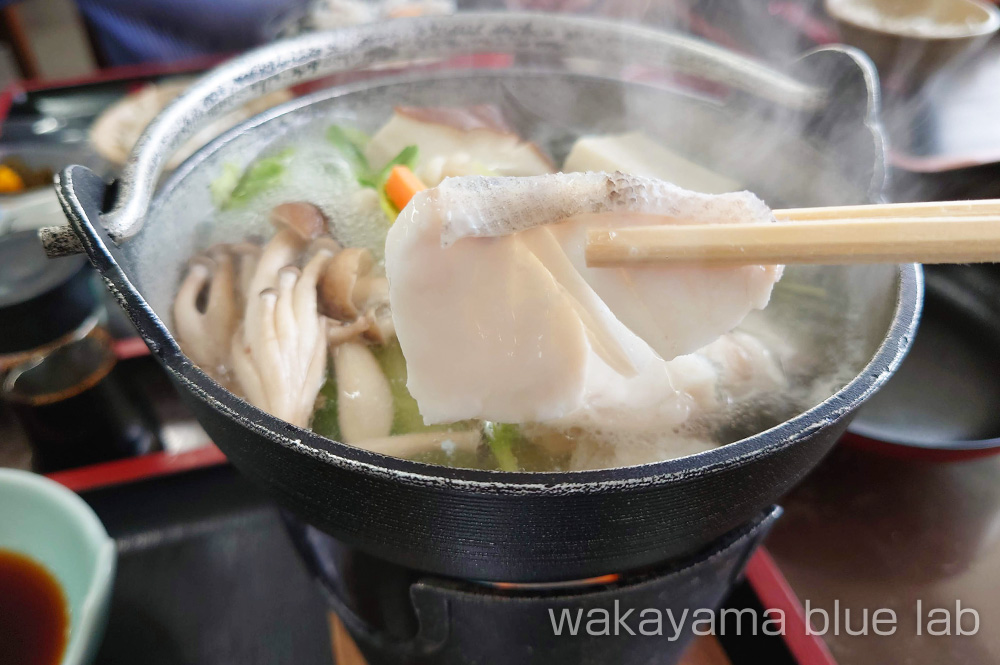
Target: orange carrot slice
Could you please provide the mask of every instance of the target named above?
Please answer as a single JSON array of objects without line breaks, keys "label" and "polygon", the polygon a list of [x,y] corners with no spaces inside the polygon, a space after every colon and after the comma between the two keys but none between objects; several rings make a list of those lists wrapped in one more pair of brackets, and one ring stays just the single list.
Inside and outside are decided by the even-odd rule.
[{"label": "orange carrot slice", "polygon": [[391,170],[385,184],[386,195],[399,210],[403,209],[417,192],[427,189],[426,185],[405,165],[394,165]]}]

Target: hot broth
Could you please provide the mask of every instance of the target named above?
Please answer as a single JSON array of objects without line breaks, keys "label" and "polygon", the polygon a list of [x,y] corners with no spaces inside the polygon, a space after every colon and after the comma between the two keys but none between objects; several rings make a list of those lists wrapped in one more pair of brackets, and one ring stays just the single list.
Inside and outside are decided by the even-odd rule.
[{"label": "hot broth", "polygon": [[[401,109],[371,137],[351,125],[320,120],[272,144],[247,165],[223,164],[211,187],[214,208],[195,239],[202,251],[190,262],[174,301],[173,331],[186,355],[221,384],[273,415],[327,437],[379,453],[453,466],[524,471],[580,470],[641,464],[703,452],[768,428],[827,398],[855,374],[865,352],[839,352],[850,341],[831,326],[827,332],[838,344],[819,345],[838,357],[821,363],[810,339],[798,332],[804,314],[813,324],[833,311],[825,288],[797,284],[797,270],[779,284],[780,268],[756,265],[742,274],[697,273],[674,276],[673,286],[657,290],[651,281],[635,299],[633,275],[612,284],[571,263],[574,233],[518,226],[519,240],[494,264],[471,256],[458,268],[444,270],[436,254],[394,280],[387,259],[389,229],[407,226],[397,237],[415,237],[414,211],[422,204],[425,218],[456,219],[508,208],[506,201],[479,190],[488,181],[502,188],[513,179],[550,203],[542,185],[592,184],[613,170],[631,192],[643,182],[652,187],[650,205],[686,209],[688,218],[771,218],[766,206],[732,180],[701,169],[693,180],[690,162],[664,148],[650,153],[651,138],[633,133],[578,138],[561,166],[546,154],[547,142],[534,143],[515,133],[493,107]],[[555,340],[532,356],[542,361],[519,373],[507,348],[454,358],[467,339]],[[466,211],[452,205],[429,210],[426,195],[450,188],[476,193]],[[416,365],[414,330],[443,357]],[[471,226],[454,245],[506,243]],[[538,328],[518,328],[531,299],[554,304],[536,309]],[[436,371],[438,409],[428,409],[433,391],[412,392]],[[565,326],[543,330],[559,302]],[[425,295],[447,291],[455,296],[426,308]],[[768,317],[756,315],[775,286]],[[568,358],[552,371],[545,370],[565,348]],[[414,310],[438,313],[414,324]],[[566,399],[554,398],[547,385],[558,384]],[[789,298],[794,301],[790,318],[781,315]],[[587,340],[577,333],[577,315],[587,331]],[[682,182],[694,191],[677,190],[666,182]],[[396,325],[408,317],[407,332]],[[491,295],[476,299],[476,288]]]}]

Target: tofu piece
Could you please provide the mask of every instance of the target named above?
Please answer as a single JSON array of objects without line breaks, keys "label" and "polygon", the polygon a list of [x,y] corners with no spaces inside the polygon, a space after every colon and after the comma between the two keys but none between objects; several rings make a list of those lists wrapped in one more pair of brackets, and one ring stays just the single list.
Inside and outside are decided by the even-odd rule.
[{"label": "tofu piece", "polygon": [[742,190],[740,183],[701,166],[664,147],[640,131],[622,134],[583,137],[576,141],[565,161],[563,171],[570,172],[603,171],[608,172],[619,171],[630,174],[663,180],[692,191],[709,194],[718,194]]},{"label": "tofu piece", "polygon": [[373,136],[366,149],[366,157],[373,166],[381,167],[408,145],[418,146],[416,173],[427,186],[435,186],[447,177],[470,175],[498,175],[521,176],[551,173],[555,168],[547,156],[533,143],[522,140],[504,121],[498,110],[488,104],[462,108],[454,107],[399,107],[389,121]]}]

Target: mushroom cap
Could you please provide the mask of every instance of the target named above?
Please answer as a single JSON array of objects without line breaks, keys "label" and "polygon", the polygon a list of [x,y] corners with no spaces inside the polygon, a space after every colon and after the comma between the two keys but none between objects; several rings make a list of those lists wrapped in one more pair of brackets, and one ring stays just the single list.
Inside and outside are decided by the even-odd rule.
[{"label": "mushroom cap", "polygon": [[368,320],[369,324],[364,333],[365,338],[379,345],[384,345],[395,338],[395,328],[390,309],[387,305],[382,305],[368,312],[365,317]]},{"label": "mushroom cap", "polygon": [[389,302],[389,283],[387,277],[381,274],[376,276],[369,273],[369,278],[365,280],[364,289],[356,288],[354,293],[355,301],[359,306],[363,304],[367,308],[376,307]]},{"label": "mushroom cap", "polygon": [[261,250],[260,246],[251,242],[243,242],[235,243],[226,246],[229,252],[234,256],[240,257],[249,255],[252,256],[256,256],[260,254]]},{"label": "mushroom cap", "polygon": [[207,250],[204,260],[209,267],[214,277],[223,271],[232,271],[234,267],[233,257],[229,250],[229,247],[223,244],[218,244]]},{"label": "mushroom cap", "polygon": [[189,270],[200,270],[205,269],[210,273],[214,271],[216,266],[216,261],[210,256],[206,254],[200,254],[191,258],[189,262]]},{"label": "mushroom cap", "polygon": [[272,209],[270,217],[271,223],[279,230],[285,228],[293,231],[305,240],[311,240],[327,233],[327,220],[317,206],[307,202],[298,201],[280,204]]},{"label": "mushroom cap", "polygon": [[211,278],[216,272],[218,265],[216,261],[211,257],[205,254],[200,254],[191,258],[188,264],[185,281],[191,281],[192,284],[200,281],[201,285],[197,292],[194,302],[196,310],[200,313],[204,313],[205,301],[205,294]]},{"label": "mushroom cap", "polygon": [[306,252],[306,261],[322,251],[326,251],[333,255],[335,255],[343,249],[341,244],[333,238],[328,236],[321,236],[312,241]]},{"label": "mushroom cap", "polygon": [[296,283],[301,275],[301,270],[295,266],[284,266],[277,272],[277,284],[281,289],[290,290]]},{"label": "mushroom cap", "polygon": [[218,260],[221,256],[229,256],[231,245],[227,243],[218,243],[213,245],[203,252],[208,256],[214,260]]},{"label": "mushroom cap", "polygon": [[346,248],[341,251],[328,263],[320,280],[318,290],[320,310],[324,315],[343,321],[355,320],[361,313],[354,297],[355,287],[359,279],[368,275],[374,266],[374,260],[370,251],[363,248]]},{"label": "mushroom cap", "polygon": [[362,317],[350,323],[343,323],[337,322],[329,324],[327,328],[327,344],[331,348],[343,343],[357,339],[358,337],[367,333],[370,323],[368,318]]}]

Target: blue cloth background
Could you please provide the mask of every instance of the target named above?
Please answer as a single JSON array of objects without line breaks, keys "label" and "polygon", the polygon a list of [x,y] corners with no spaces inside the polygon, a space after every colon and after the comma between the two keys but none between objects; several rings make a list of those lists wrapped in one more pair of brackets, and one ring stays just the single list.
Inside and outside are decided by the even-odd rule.
[{"label": "blue cloth background", "polygon": [[106,64],[121,65],[148,62],[170,62],[215,53],[225,53],[244,50],[269,40],[277,24],[285,17],[305,8],[306,0],[77,0],[78,7]]}]

